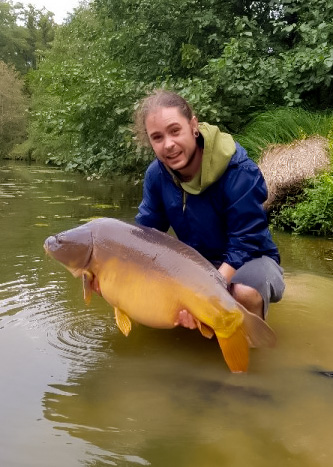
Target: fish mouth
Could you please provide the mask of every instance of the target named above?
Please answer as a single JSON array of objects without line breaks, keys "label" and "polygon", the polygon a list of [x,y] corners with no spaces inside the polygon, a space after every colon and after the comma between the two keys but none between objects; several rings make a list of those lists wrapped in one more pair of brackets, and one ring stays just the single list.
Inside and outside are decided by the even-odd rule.
[{"label": "fish mouth", "polygon": [[83,230],[77,231],[75,236],[71,235],[73,231],[67,231],[48,237],[45,241],[43,247],[47,255],[64,265],[71,273],[74,277],[78,277],[82,275],[83,271],[87,269],[91,261],[93,253],[93,236],[91,230]]},{"label": "fish mouth", "polygon": [[45,241],[43,245],[44,250],[47,255],[52,257],[52,253],[51,251],[54,246],[55,246],[56,242],[56,237],[54,236],[49,236]]}]

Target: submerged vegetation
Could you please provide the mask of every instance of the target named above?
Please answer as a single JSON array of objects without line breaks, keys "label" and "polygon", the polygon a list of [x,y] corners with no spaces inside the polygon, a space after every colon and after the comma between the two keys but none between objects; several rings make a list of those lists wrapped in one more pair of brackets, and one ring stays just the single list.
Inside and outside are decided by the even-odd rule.
[{"label": "submerged vegetation", "polygon": [[[50,12],[7,2],[0,2],[0,59],[20,72],[25,81],[24,89],[29,101],[28,139],[9,153],[9,157],[22,158],[31,157],[41,162],[59,165],[68,170],[80,171],[91,178],[119,174],[128,174],[140,178],[152,157],[152,153],[137,148],[131,129],[131,118],[138,100],[153,88],[162,87],[176,90],[191,102],[200,120],[208,121],[233,134],[257,162],[262,151],[270,144],[286,143],[314,135],[326,137],[332,150],[333,56],[332,0],[310,0],[306,3],[287,0],[260,1],[204,0],[94,0],[83,4],[61,25],[56,25]],[[323,230],[316,227],[302,228],[292,211],[311,197],[313,187],[309,186],[288,200],[285,213],[277,212],[274,223],[297,232],[314,232],[322,234]],[[332,177],[327,174],[328,179],[316,178],[316,189]],[[314,210],[314,202],[309,203],[307,209]]]}]

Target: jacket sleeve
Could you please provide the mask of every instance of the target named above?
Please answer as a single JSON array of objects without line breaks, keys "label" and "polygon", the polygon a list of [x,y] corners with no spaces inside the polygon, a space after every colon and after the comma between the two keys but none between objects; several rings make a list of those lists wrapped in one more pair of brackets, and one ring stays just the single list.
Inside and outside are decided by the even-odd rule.
[{"label": "jacket sleeve", "polygon": [[170,224],[167,218],[162,196],[162,180],[160,180],[159,172],[157,164],[153,162],[148,168],[145,175],[143,187],[143,199],[139,206],[139,211],[135,218],[135,219],[138,224],[158,229],[158,230],[166,232],[169,228]]},{"label": "jacket sleeve", "polygon": [[225,262],[237,269],[246,262],[256,257],[262,256],[262,246],[267,244],[268,237],[270,238],[267,219],[263,204],[267,197],[267,189],[265,181],[257,165],[248,159],[246,164],[237,166],[231,168],[226,185],[225,195],[226,201],[225,215],[226,222],[225,226],[227,233],[227,246],[225,254]]}]

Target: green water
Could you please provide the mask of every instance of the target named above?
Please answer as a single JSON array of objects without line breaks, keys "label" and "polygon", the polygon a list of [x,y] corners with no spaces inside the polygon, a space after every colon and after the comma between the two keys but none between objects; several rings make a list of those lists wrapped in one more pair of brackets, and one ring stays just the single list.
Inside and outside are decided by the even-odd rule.
[{"label": "green water", "polygon": [[93,217],[116,217],[132,222],[141,196],[141,187],[125,181],[105,182],[88,182],[79,176],[43,167],[11,163],[0,166],[0,238],[1,264],[0,287],[0,467],[112,466],[197,467],[331,466],[333,457],[333,379],[318,372],[333,371],[333,239],[300,238],[274,233],[274,237],[280,248],[286,275],[287,288],[283,302],[271,306],[268,321],[278,335],[277,348],[251,350],[250,372],[246,375],[232,375],[228,371],[216,342],[204,339],[199,332],[180,329],[169,331],[150,329],[136,325],[127,339],[116,328],[111,308],[96,294],[88,308],[84,305],[80,281],[55,262],[45,257],[42,246],[47,236],[77,225]]}]

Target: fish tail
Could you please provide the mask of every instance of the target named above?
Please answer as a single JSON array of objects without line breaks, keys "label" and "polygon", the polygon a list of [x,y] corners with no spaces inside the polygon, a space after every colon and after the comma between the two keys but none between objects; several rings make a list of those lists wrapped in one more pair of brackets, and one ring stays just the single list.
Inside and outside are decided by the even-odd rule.
[{"label": "fish tail", "polygon": [[226,362],[231,372],[236,373],[247,372],[248,368],[249,360],[249,345],[247,337],[244,331],[243,326],[239,326],[233,334],[228,338],[216,336]]},{"label": "fish tail", "polygon": [[242,325],[251,347],[274,347],[276,343],[276,336],[274,332],[264,320],[260,318],[256,315],[250,312],[245,308],[242,305],[238,304],[241,309],[242,309],[244,318]]}]

